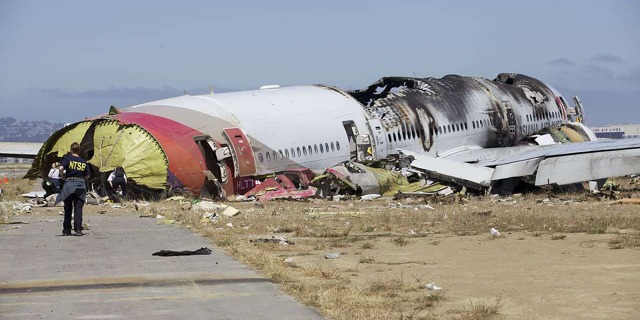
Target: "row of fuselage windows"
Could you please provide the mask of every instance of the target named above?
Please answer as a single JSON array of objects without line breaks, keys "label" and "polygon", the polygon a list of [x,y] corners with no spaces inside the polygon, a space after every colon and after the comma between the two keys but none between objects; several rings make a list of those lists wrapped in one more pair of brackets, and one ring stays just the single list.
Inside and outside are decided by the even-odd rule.
[{"label": "row of fuselage windows", "polygon": [[[414,139],[419,138],[424,138],[425,133],[424,130],[417,130],[412,126],[406,126],[409,130],[402,130],[397,132],[389,133],[388,136],[388,142],[395,142]],[[430,133],[437,135],[460,131],[469,130],[467,122],[462,123],[450,124],[436,127],[435,129],[430,130]],[[471,122],[473,129],[479,129],[489,125],[493,123],[489,118],[481,120],[476,120]]]},{"label": "row of fuselage windows", "polygon": [[260,163],[282,160],[283,159],[288,159],[299,158],[304,156],[308,156],[332,152],[339,151],[341,147],[339,142],[338,141],[334,142],[328,143],[321,144],[323,143],[306,146],[275,151],[260,152],[257,154],[257,158]]},{"label": "row of fuselage windows", "polygon": [[525,119],[529,122],[536,121],[541,121],[548,120],[556,118],[561,118],[561,116],[560,112],[541,112],[543,113],[527,114]]},{"label": "row of fuselage windows", "polygon": [[[437,135],[455,132],[469,130],[468,122],[464,122],[462,123],[458,123],[439,126],[435,128],[434,133]],[[494,123],[488,118],[484,119],[471,121],[471,125],[472,129],[478,129],[486,127]]]},{"label": "row of fuselage windows", "polygon": [[[468,130],[468,124],[465,122],[462,123],[450,124],[437,127],[434,132],[436,135],[454,132]],[[529,114],[525,116],[528,122],[537,121],[541,121],[548,120],[561,117],[560,112],[548,112],[544,113]],[[486,126],[493,125],[493,121],[489,118],[485,119],[471,121],[472,129],[476,129],[483,128]],[[533,126],[530,127],[533,128]]]}]

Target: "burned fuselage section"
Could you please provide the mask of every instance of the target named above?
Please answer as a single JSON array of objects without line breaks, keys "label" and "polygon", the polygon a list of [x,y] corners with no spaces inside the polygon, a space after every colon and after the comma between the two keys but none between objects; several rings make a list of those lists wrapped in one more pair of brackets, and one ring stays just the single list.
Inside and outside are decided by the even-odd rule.
[{"label": "burned fuselage section", "polygon": [[501,74],[493,81],[482,78],[449,75],[442,78],[419,78],[385,77],[365,89],[349,92],[353,97],[361,103],[370,118],[379,119],[385,130],[389,152],[393,154],[398,147],[417,152],[441,153],[464,145],[483,148],[510,146],[515,145],[525,137],[546,127],[560,124],[565,120],[563,106],[557,104],[553,90],[536,79],[518,74]]}]

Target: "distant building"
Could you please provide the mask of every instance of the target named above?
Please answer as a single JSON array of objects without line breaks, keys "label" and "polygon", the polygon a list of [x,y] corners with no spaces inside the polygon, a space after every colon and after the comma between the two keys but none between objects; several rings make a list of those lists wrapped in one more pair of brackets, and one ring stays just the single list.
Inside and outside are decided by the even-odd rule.
[{"label": "distant building", "polygon": [[33,159],[18,158],[8,157],[0,157],[0,163],[26,163],[30,164],[33,163]]},{"label": "distant building", "polygon": [[595,133],[596,137],[600,138],[613,139],[619,139],[640,138],[640,124],[630,124],[626,125],[609,125],[598,127],[591,127],[590,129]]}]

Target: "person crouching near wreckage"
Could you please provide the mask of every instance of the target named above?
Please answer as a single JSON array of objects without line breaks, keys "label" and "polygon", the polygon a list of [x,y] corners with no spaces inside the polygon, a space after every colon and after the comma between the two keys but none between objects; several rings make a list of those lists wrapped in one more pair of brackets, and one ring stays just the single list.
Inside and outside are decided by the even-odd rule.
[{"label": "person crouching near wreckage", "polygon": [[90,178],[90,170],[89,166],[85,160],[79,156],[80,150],[80,146],[76,141],[70,145],[70,153],[64,156],[59,168],[63,174],[64,184],[62,190],[56,199],[56,204],[64,200],[64,205],[63,236],[71,235],[71,216],[73,210],[74,216],[74,227],[75,235],[79,236],[83,236],[82,217],[82,212],[86,197],[86,188],[85,179]]},{"label": "person crouching near wreckage", "polygon": [[110,187],[109,189],[110,197],[114,202],[121,202],[117,194],[117,190],[119,186],[121,190],[121,195],[124,199],[127,194],[126,188],[127,184],[127,178],[126,174],[124,170],[121,166],[117,166],[113,172],[109,175],[107,181]]}]

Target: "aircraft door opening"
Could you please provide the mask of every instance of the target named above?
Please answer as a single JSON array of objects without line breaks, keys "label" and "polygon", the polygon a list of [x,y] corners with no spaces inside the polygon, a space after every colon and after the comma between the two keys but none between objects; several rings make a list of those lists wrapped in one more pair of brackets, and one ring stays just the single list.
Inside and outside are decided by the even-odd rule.
[{"label": "aircraft door opening", "polygon": [[226,168],[220,166],[218,158],[216,154],[217,146],[211,137],[207,135],[202,135],[198,136],[194,136],[193,138],[204,158],[206,170],[204,172],[207,180],[204,185],[203,189],[201,191],[201,196],[206,196],[208,195],[220,198],[225,198],[225,193],[221,183],[226,183],[227,179]]},{"label": "aircraft door opening", "polygon": [[355,121],[348,120],[350,121],[344,121],[342,122],[348,138],[350,154],[350,160],[357,160],[358,158],[358,153],[356,137],[358,136],[358,131],[357,127],[354,122]]}]

